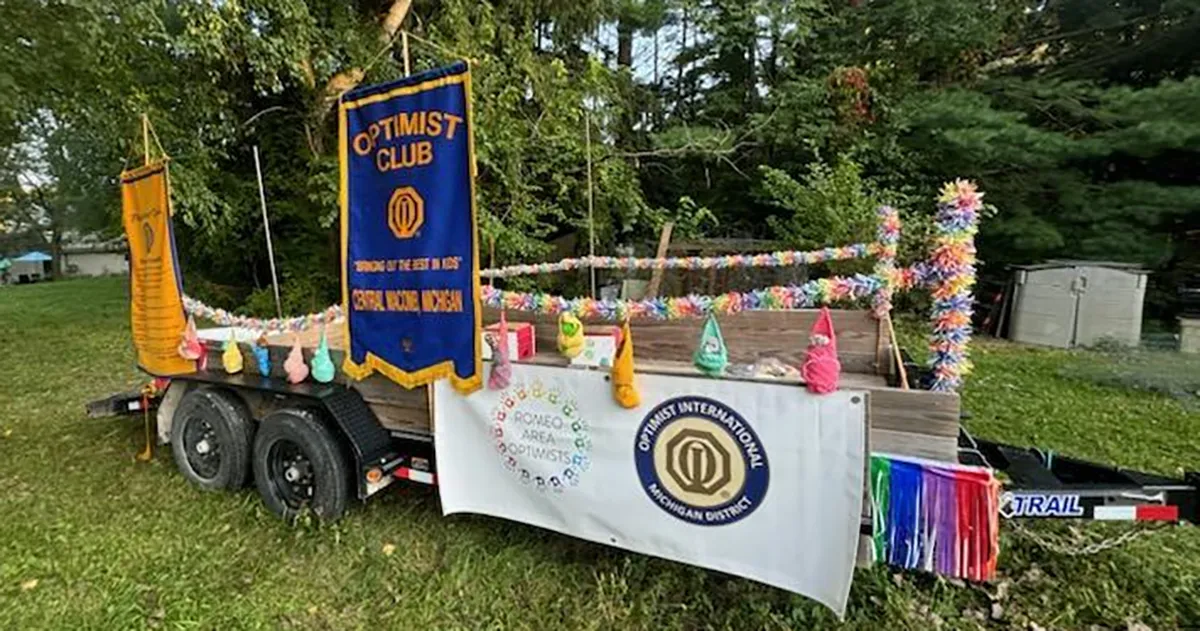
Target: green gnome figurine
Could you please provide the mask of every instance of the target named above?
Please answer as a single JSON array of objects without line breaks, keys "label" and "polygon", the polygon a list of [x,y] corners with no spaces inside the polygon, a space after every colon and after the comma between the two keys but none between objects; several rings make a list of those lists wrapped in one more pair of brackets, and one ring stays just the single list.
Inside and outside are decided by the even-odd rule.
[{"label": "green gnome figurine", "polygon": [[331,359],[326,336],[325,329],[322,328],[319,344],[313,356],[311,364],[311,374],[313,379],[321,383],[327,383],[332,382],[336,374],[336,369]]},{"label": "green gnome figurine", "polygon": [[727,351],[717,320],[713,315],[709,314],[702,331],[698,347],[694,354],[694,364],[700,371],[709,376],[719,376],[723,374],[729,362]]}]

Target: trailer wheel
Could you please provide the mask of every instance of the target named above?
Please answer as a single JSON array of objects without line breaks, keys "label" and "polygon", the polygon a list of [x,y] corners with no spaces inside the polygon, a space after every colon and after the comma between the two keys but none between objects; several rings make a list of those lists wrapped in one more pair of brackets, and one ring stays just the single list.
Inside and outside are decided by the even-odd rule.
[{"label": "trailer wheel", "polygon": [[347,464],[335,437],[311,412],[286,408],[264,418],[255,440],[253,452],[253,469],[256,486],[266,505],[271,511],[289,521],[293,520],[307,508],[321,520],[334,521],[341,517],[346,508],[350,486]]},{"label": "trailer wheel", "polygon": [[173,416],[171,432],[171,441],[173,457],[181,474],[197,487],[209,491],[241,489],[248,478],[254,423],[244,403],[234,395],[211,388],[200,388],[187,393],[180,402]]}]

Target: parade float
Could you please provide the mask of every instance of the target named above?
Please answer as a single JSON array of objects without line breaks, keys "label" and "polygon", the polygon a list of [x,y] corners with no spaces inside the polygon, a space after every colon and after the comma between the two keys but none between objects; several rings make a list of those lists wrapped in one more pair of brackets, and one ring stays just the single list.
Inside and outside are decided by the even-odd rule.
[{"label": "parade float", "polygon": [[[437,485],[444,513],[478,513],[542,527],[575,537],[738,575],[812,597],[843,614],[855,566],[879,562],[983,581],[996,573],[1000,516],[1195,519],[1195,484],[1109,469],[970,438],[960,431],[960,389],[969,367],[976,233],[983,196],[969,181],[951,181],[936,197],[935,235],[926,260],[908,266],[896,261],[903,226],[895,209],[881,206],[874,240],[840,247],[705,257],[585,257],[481,270],[475,203],[469,68],[457,64],[383,85],[356,89],[340,98],[342,303],[305,316],[264,318],[235,314],[185,296],[175,258],[166,163],[155,160],[122,176],[125,225],[131,252],[131,323],[140,367],[156,379],[143,390],[93,403],[92,413],[141,412],[158,443],[168,445],[182,475],[204,490],[236,491],[252,481],[267,507],[288,520],[308,511],[327,521],[399,480]],[[559,296],[504,288],[516,277],[600,270],[634,273],[806,266],[872,260],[871,271],[743,292],[634,299]],[[893,296],[921,290],[931,295],[928,365],[918,367],[898,346],[891,319]]]}]

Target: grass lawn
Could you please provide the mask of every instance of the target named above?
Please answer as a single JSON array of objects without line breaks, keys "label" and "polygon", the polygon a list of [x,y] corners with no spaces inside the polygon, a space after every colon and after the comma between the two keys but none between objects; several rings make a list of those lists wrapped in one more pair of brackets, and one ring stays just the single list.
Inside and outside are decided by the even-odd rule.
[{"label": "grass lawn", "polygon": [[[87,420],[84,402],[139,384],[129,335],[124,280],[102,279],[0,288],[0,629],[279,629],[401,628],[405,629],[560,628],[744,629],[837,627],[870,629],[991,628],[1168,628],[1200,626],[1200,531],[1190,526],[1171,528],[1099,555],[1077,558],[1051,553],[1005,527],[999,581],[978,587],[880,567],[858,572],[844,623],[808,600],[751,582],[584,542],[525,526],[482,517],[441,517],[436,492],[423,487],[390,490],[331,527],[287,526],[266,511],[250,489],[236,495],[203,494],[185,484],[164,447],[149,465],[133,462],[143,432],[140,423],[125,419]],[[977,371],[964,394],[975,435],[1047,447],[1074,455],[1167,473],[1200,468],[1200,416],[1165,396],[1106,388],[1059,376],[1058,367],[1070,354],[985,341],[976,346]],[[1038,533],[1064,541],[1092,540],[1122,533],[1132,525],[1078,523],[1039,526]]]}]

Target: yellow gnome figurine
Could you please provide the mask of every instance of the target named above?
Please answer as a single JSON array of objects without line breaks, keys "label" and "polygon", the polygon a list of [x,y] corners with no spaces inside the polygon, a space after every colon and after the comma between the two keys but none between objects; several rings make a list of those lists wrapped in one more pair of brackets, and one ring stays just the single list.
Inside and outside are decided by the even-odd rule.
[{"label": "yellow gnome figurine", "polygon": [[634,385],[634,374],[633,343],[629,323],[626,319],[622,326],[620,338],[611,371],[614,399],[623,407],[629,409],[637,407],[640,403],[640,396]]},{"label": "yellow gnome figurine", "polygon": [[242,372],[243,368],[243,357],[237,342],[231,329],[229,340],[225,342],[222,356],[222,363],[226,372],[230,374],[236,374]]},{"label": "yellow gnome figurine", "polygon": [[564,313],[560,315],[558,325],[559,331],[557,339],[558,350],[561,354],[569,359],[573,359],[582,353],[585,343],[582,323],[572,313]]}]

